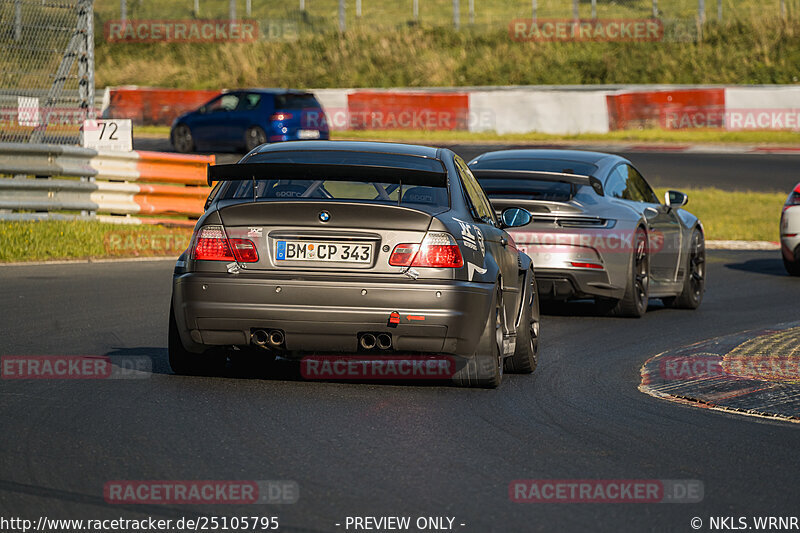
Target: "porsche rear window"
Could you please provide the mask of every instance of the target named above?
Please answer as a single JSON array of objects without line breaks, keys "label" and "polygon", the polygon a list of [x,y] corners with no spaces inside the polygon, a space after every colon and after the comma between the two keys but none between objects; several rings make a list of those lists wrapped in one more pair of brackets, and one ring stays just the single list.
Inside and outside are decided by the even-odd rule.
[{"label": "porsche rear window", "polygon": [[497,198],[505,198],[539,200],[562,202],[569,201],[574,194],[574,186],[568,183],[528,179],[491,179],[481,178],[479,182],[490,199]]},{"label": "porsche rear window", "polygon": [[592,176],[599,169],[596,165],[589,163],[560,159],[530,159],[526,158],[508,159],[499,159],[489,158],[487,159],[480,159],[469,167],[473,170],[485,170],[489,169],[504,170],[519,170],[552,172]]}]

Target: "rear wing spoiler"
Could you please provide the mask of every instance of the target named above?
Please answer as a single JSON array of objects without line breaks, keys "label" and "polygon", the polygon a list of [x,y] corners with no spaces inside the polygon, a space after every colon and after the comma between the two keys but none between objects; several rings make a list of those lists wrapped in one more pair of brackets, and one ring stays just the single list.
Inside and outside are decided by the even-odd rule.
[{"label": "rear wing spoiler", "polygon": [[425,170],[373,165],[297,163],[284,163],[262,162],[219,165],[209,165],[207,171],[207,181],[210,187],[214,181],[258,180],[272,179],[319,180],[372,182],[435,187],[447,187],[447,173],[443,166],[441,171]]},{"label": "rear wing spoiler", "polygon": [[474,176],[478,179],[525,179],[545,181],[552,181],[584,186],[588,185],[600,196],[604,196],[604,190],[602,182],[597,178],[593,176],[541,171],[509,170],[489,170],[471,169]]}]

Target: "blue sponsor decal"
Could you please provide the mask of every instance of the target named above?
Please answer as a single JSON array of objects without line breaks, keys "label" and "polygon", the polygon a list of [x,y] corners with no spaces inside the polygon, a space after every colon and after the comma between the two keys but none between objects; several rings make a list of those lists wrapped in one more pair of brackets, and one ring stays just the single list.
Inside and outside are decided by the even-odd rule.
[{"label": "blue sponsor decal", "polygon": [[277,241],[277,247],[276,256],[277,260],[285,260],[286,258],[286,241]]}]

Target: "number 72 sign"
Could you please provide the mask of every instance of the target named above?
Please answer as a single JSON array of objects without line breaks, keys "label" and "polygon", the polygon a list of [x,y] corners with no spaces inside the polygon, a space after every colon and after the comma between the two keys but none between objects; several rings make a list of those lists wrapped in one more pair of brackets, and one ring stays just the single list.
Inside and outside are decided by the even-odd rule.
[{"label": "number 72 sign", "polygon": [[130,119],[91,119],[84,121],[81,131],[82,146],[88,148],[121,151],[132,151],[132,125]]}]

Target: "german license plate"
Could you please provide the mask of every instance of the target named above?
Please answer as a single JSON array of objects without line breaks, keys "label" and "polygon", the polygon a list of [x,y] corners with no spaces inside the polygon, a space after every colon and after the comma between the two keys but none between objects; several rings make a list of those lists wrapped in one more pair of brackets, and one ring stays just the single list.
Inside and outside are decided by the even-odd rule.
[{"label": "german license plate", "polygon": [[304,130],[302,129],[298,131],[298,139],[320,139],[320,132],[317,130]]},{"label": "german license plate", "polygon": [[371,263],[373,255],[373,247],[372,243],[326,242],[278,240],[276,244],[276,261],[324,262],[363,263]]}]

